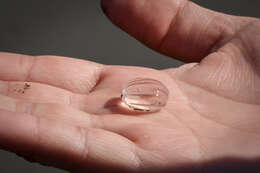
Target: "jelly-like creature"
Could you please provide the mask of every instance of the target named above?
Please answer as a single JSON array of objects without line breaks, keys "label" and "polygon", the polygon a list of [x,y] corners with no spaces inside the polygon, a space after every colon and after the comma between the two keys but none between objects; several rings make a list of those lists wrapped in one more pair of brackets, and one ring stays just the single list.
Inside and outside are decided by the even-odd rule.
[{"label": "jelly-like creature", "polygon": [[167,88],[159,81],[153,79],[143,78],[137,78],[133,80],[132,80],[125,85],[122,91],[121,99],[122,97],[122,102],[126,105],[131,109],[139,111],[149,112],[153,112],[158,111],[166,105],[168,98],[169,92]]}]

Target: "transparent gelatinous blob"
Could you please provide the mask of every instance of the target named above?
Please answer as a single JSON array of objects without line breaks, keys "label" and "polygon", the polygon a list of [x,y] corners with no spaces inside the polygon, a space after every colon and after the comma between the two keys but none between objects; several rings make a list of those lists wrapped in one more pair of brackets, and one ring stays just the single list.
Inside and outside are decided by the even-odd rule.
[{"label": "transparent gelatinous blob", "polygon": [[150,112],[154,112],[159,110],[166,105],[168,98],[169,92],[167,88],[160,82],[156,80],[152,79],[144,78],[136,78],[125,85],[122,91],[122,102],[130,108],[135,110],[142,111]]}]

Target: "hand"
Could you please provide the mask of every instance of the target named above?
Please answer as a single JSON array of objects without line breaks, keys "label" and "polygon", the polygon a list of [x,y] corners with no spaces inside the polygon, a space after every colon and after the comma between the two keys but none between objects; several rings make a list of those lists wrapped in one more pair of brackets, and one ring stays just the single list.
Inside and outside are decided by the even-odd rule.
[{"label": "hand", "polygon": [[[0,144],[1,148],[14,152],[30,160],[76,172],[161,172],[209,171],[211,173],[219,169],[212,169],[215,163],[219,162],[226,164],[227,160],[242,159],[248,163],[253,159],[260,157],[260,105],[260,95],[259,62],[260,50],[258,44],[260,40],[260,24],[259,19],[231,16],[211,11],[200,7],[191,2],[182,0],[103,0],[102,5],[109,18],[117,25],[152,48],[171,57],[175,57],[187,62],[194,62],[175,69],[158,70],[136,67],[114,66],[107,66],[86,61],[67,58],[47,56],[36,57],[21,55],[0,53]],[[167,106],[157,113],[133,115],[129,112],[122,110],[118,105],[122,87],[126,82],[137,77],[146,77],[156,79],[166,84],[170,92],[170,96]]]}]

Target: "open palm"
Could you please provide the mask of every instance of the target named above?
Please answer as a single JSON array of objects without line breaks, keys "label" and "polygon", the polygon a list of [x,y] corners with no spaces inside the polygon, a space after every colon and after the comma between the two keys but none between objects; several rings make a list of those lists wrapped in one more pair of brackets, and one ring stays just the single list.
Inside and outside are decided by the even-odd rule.
[{"label": "open palm", "polygon": [[[0,142],[1,148],[14,152],[30,160],[76,172],[100,171],[107,172],[160,172],[171,172],[180,167],[190,164],[199,168],[192,171],[204,169],[203,163],[213,160],[228,157],[251,159],[260,157],[260,121],[259,90],[260,86],[258,58],[260,54],[258,47],[260,23],[257,19],[237,17],[221,14],[204,9],[190,2],[179,0],[165,0],[159,3],[155,0],[144,1],[116,0],[103,0],[103,8],[113,22],[150,47],[172,57],[177,57],[182,60],[194,62],[175,69],[157,70],[137,67],[115,66],[107,66],[91,62],[69,58],[49,56],[36,57],[21,55],[1,53],[0,66]],[[123,85],[130,80],[138,77],[157,79],[166,85],[170,92],[168,103],[161,111],[154,113],[135,113],[120,106],[120,96]],[[158,14],[150,14],[154,10],[158,10]]]}]

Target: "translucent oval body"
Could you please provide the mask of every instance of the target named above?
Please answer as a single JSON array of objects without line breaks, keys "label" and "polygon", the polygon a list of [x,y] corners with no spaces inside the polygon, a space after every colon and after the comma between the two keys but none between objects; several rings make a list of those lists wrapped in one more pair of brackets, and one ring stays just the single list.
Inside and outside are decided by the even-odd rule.
[{"label": "translucent oval body", "polygon": [[122,102],[130,108],[135,110],[151,112],[157,111],[159,110],[166,105],[168,98],[169,91],[168,90],[162,83],[156,80],[144,78],[138,78],[131,81],[125,85],[122,91]]}]

